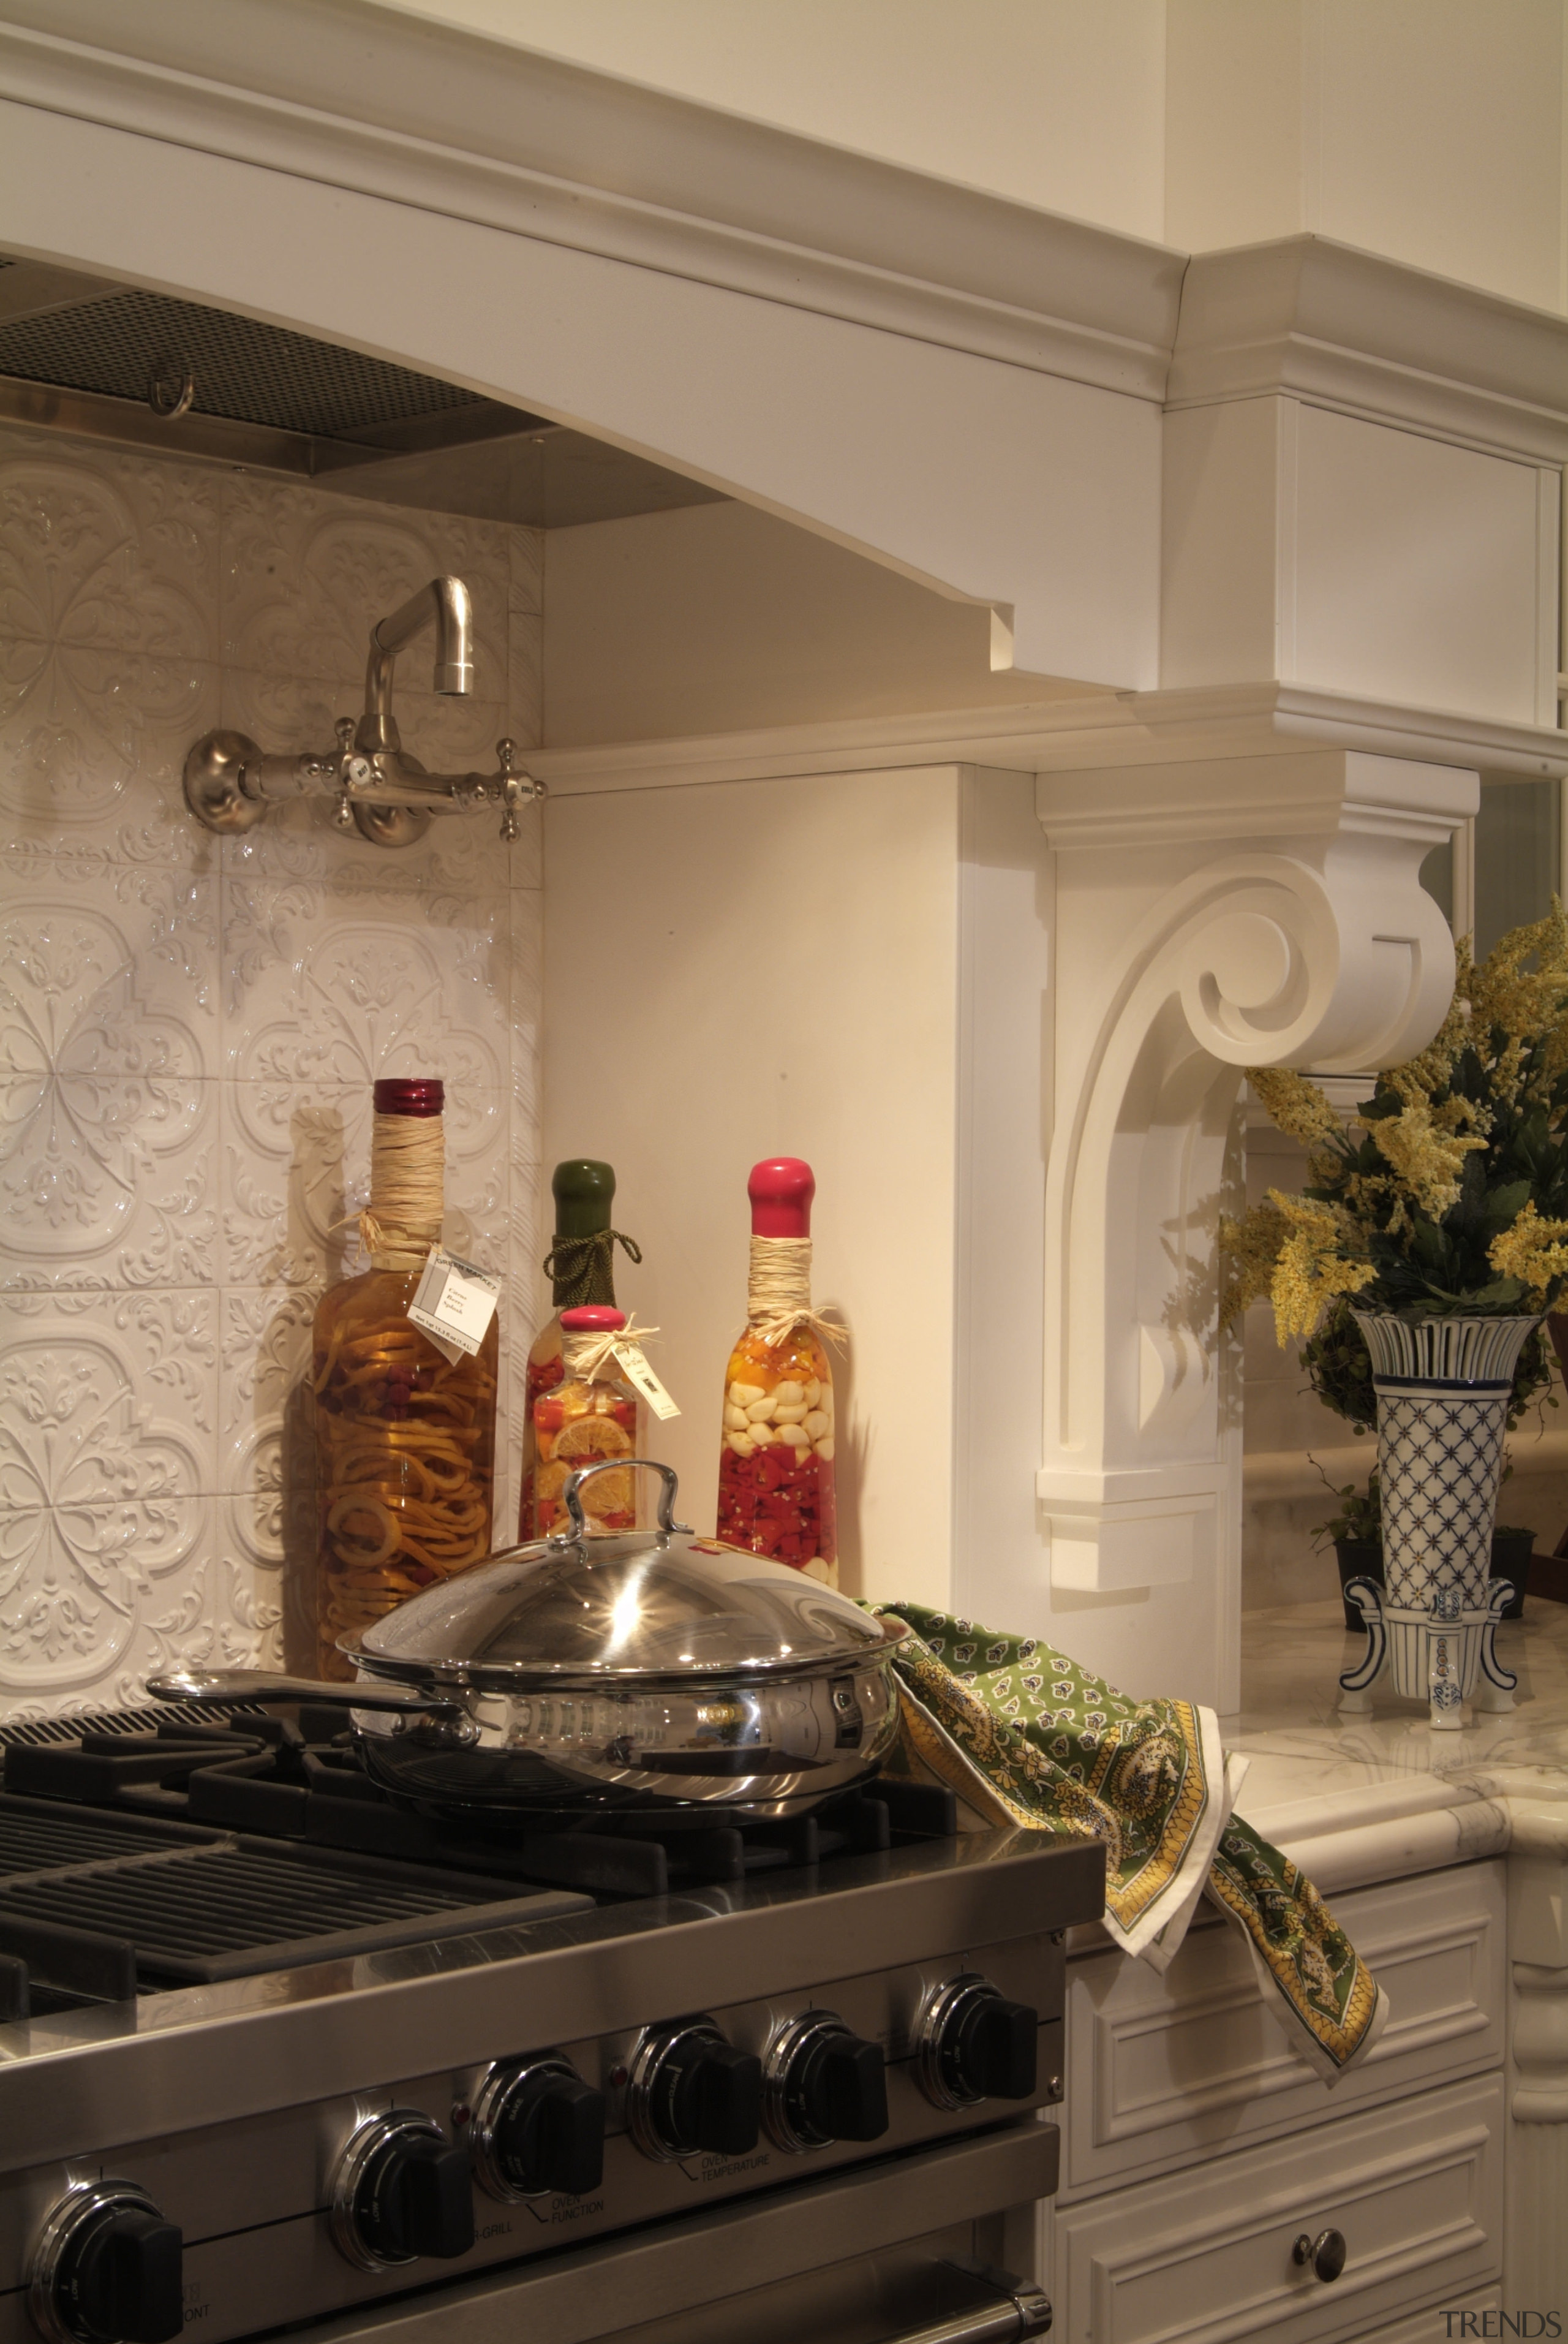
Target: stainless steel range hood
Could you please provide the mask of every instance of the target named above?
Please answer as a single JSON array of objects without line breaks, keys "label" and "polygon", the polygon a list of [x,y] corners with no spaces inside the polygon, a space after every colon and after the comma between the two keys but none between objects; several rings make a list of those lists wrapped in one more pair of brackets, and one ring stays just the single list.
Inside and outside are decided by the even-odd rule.
[{"label": "stainless steel range hood", "polygon": [[332,485],[335,490],[408,506],[553,528],[719,500],[713,490],[546,419],[388,362],[238,315],[34,262],[0,258],[0,420]]}]

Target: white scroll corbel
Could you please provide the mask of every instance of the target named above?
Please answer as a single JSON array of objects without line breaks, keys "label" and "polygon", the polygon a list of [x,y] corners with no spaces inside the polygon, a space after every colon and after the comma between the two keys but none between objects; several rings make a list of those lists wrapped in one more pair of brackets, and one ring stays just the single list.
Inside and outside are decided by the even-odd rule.
[{"label": "white scroll corbel", "polygon": [[1218,1517],[1239,1507],[1238,1475],[1227,1456],[1219,1367],[1217,1235],[1235,1104],[1246,1066],[1286,1064],[1326,1073],[1364,1071],[1415,1054],[1438,1028],[1452,993],[1453,942],[1440,907],[1420,886],[1421,862],[1475,807],[1477,779],[1463,770],[1332,751],[1040,777],[1040,813],[1057,854],[1057,1116],[1047,1187],[1046,1439],[1038,1491],[1050,1536],[1052,1586],[1103,1593],[1213,1579]]}]

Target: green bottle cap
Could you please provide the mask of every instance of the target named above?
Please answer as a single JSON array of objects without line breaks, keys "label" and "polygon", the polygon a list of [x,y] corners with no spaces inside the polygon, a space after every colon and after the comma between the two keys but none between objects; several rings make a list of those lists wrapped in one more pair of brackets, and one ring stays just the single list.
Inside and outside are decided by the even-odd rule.
[{"label": "green bottle cap", "polygon": [[555,1232],[557,1238],[583,1238],[610,1228],[617,1176],[609,1164],[590,1159],[568,1159],[557,1165],[550,1186],[556,1202]]}]

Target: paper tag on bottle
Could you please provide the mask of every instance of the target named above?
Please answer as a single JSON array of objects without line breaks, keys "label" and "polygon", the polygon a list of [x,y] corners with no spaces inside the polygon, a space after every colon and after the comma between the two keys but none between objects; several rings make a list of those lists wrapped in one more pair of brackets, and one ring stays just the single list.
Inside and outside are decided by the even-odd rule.
[{"label": "paper tag on bottle", "polygon": [[615,1348],[617,1357],[633,1385],[647,1400],[658,1418],[667,1420],[681,1414],[680,1409],[650,1366],[640,1346],[635,1343],[618,1344]]},{"label": "paper tag on bottle", "polygon": [[437,1248],[432,1248],[406,1314],[451,1362],[477,1353],[495,1312],[500,1291],[500,1282],[483,1270]]}]

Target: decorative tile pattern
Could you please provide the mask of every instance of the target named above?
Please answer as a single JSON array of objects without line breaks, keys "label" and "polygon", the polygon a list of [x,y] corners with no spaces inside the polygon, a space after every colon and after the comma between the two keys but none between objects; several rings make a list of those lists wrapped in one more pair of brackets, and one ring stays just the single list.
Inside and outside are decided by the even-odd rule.
[{"label": "decorative tile pattern", "polygon": [[[300,1605],[315,1535],[307,1373],[314,1308],[329,1281],[346,1273],[369,1162],[369,1086],[378,1073],[439,1071],[448,1083],[448,1243],[508,1273],[504,1343],[525,1354],[538,1288],[538,819],[503,857],[487,820],[436,822],[417,848],[391,854],[335,831],[323,806],[280,809],[247,838],[217,842],[186,816],[178,777],[191,739],[222,721],[276,748],[330,742],[333,717],[358,710],[369,624],[438,571],[464,575],[475,597],[479,695],[456,702],[430,694],[426,644],[404,655],[396,701],[407,748],[429,766],[490,768],[502,732],[528,747],[538,738],[540,535],[0,429],[0,1285],[9,1288],[0,1336],[0,1713],[28,1714],[136,1700],[148,1672],[181,1662],[308,1664]],[[517,1506],[509,1426],[501,1434],[498,1521],[508,1529]]]},{"label": "decorative tile pattern", "polygon": [[0,1692],[77,1692],[120,1671],[141,1648],[162,1600],[161,1582],[192,1559],[210,1517],[215,1352],[210,1297],[175,1295],[29,1298],[9,1306],[9,1332],[0,1364]]},{"label": "decorative tile pattern", "polygon": [[128,860],[172,860],[193,850],[196,830],[168,793],[190,739],[212,722],[216,695],[219,479],[206,469],[63,447],[43,436],[0,433],[0,809],[9,839],[59,844],[75,837],[113,835]]}]

